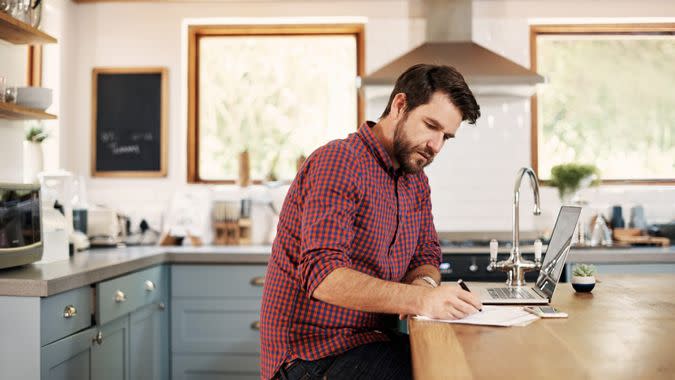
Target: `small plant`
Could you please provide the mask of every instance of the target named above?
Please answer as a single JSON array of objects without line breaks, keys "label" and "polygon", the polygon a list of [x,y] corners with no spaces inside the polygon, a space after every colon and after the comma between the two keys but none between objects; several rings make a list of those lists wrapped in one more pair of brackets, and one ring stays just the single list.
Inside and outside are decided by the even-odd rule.
[{"label": "small plant", "polygon": [[36,127],[31,127],[26,134],[26,140],[35,143],[41,143],[49,136],[40,125]]},{"label": "small plant", "polygon": [[[559,195],[561,199],[566,199],[567,197],[572,195],[582,187],[582,185],[598,185],[600,181],[599,169],[593,165],[570,163],[552,166],[550,184],[558,189]],[[588,179],[590,183],[582,184],[583,179]]]},{"label": "small plant", "polygon": [[573,276],[584,277],[590,277],[595,275],[596,273],[596,269],[593,265],[581,264],[577,264],[573,269]]}]

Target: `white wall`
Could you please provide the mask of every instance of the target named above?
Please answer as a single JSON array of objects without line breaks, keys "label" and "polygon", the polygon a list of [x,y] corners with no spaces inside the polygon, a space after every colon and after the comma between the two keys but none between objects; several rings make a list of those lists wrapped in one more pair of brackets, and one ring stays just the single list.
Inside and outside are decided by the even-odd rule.
[{"label": "white wall", "polygon": [[[200,3],[109,3],[72,5],[72,22],[65,31],[68,42],[69,67],[63,69],[62,92],[62,137],[63,166],[79,174],[89,175],[90,137],[91,69],[98,66],[165,66],[169,68],[170,99],[169,104],[169,176],[164,179],[89,179],[90,200],[121,209],[136,218],[145,217],[156,222],[174,190],[186,187],[186,166],[185,77],[180,74],[185,65],[182,59],[181,24],[184,19],[223,17],[363,16],[368,18],[366,33],[366,63],[368,73],[422,41],[421,20],[409,18],[410,9],[407,1],[282,1]],[[530,164],[529,102],[523,101],[504,103],[480,99],[483,117],[476,127],[462,127],[455,142],[451,143],[428,170],[431,179],[435,221],[439,230],[509,230],[514,176],[519,167]],[[524,65],[529,66],[528,24],[535,18],[542,19],[557,17],[652,17],[675,16],[675,3],[666,1],[555,1],[479,1],[474,4],[474,34],[477,41]],[[669,220],[675,217],[675,191],[673,187],[632,187],[608,187],[589,191],[587,195],[593,206],[604,207],[616,203],[629,204],[638,202],[645,205],[647,218],[651,221]],[[524,184],[522,229],[548,228],[558,206],[554,189],[542,189],[544,216],[536,220],[528,214],[532,200]],[[372,104],[366,113],[373,118],[382,110]]]}]

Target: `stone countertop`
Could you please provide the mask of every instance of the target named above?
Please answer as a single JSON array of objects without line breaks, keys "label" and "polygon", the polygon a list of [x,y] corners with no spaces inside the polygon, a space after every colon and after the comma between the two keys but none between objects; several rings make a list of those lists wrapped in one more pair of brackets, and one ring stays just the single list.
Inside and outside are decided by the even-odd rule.
[{"label": "stone countertop", "polygon": [[[192,247],[165,247],[155,246],[97,249],[79,252],[67,260],[41,264],[32,264],[19,267],[0,270],[0,296],[14,296],[45,297],[163,263],[184,264],[226,264],[263,265],[267,263],[272,246],[214,246]],[[592,263],[675,263],[675,246],[662,248],[590,249],[573,249],[568,260],[572,262],[582,261]],[[443,249],[443,253],[468,254],[489,254],[486,248]],[[523,252],[531,252],[527,247],[523,247]],[[505,250],[499,254],[509,252]]]}]

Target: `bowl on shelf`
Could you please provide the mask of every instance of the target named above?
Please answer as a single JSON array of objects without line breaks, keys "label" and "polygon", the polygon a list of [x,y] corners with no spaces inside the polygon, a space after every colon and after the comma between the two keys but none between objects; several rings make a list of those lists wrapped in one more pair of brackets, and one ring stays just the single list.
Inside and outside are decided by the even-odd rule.
[{"label": "bowl on shelf", "polygon": [[16,96],[16,104],[26,107],[45,111],[52,103],[52,89],[40,87],[17,87]]}]

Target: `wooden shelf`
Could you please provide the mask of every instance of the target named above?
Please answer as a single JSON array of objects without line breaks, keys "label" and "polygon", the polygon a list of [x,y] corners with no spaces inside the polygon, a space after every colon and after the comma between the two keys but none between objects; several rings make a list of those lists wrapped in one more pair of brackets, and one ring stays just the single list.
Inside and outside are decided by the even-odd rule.
[{"label": "wooden shelf", "polygon": [[0,102],[0,119],[15,120],[42,120],[57,119],[56,115],[50,114],[40,110],[29,108],[14,104]]},{"label": "wooden shelf", "polygon": [[53,37],[28,24],[16,19],[4,12],[0,11],[0,39],[7,41],[11,43],[20,45],[56,43],[58,41]]}]

